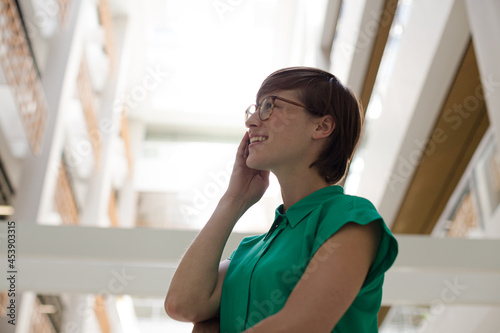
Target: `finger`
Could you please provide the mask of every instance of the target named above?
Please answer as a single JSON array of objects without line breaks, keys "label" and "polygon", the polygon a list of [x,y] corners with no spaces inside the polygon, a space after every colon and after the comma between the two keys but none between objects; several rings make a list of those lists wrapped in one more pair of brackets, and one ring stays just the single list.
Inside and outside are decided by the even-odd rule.
[{"label": "finger", "polygon": [[248,132],[245,132],[245,134],[242,139],[239,145],[238,150],[238,154],[242,156],[243,156],[244,153],[247,145],[248,145],[249,136]]},{"label": "finger", "polygon": [[249,154],[249,150],[248,141],[247,142],[245,145],[243,156],[244,159],[246,160],[248,158]]}]

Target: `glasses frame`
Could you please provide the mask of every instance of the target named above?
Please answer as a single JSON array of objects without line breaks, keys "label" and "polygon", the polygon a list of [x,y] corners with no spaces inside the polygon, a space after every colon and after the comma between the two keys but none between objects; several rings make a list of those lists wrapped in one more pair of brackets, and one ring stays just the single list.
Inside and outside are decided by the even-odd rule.
[{"label": "glasses frame", "polygon": [[[309,109],[305,106],[301,104],[291,100],[275,95],[271,95],[264,98],[261,103],[257,104],[252,104],[246,109],[245,114],[245,120],[248,120],[254,113],[258,113],[259,117],[260,120],[263,121],[268,120],[271,116],[274,110],[275,102],[275,100],[280,100],[287,103],[304,108],[310,112],[314,113],[319,115],[319,113]],[[262,112],[261,114],[262,106],[262,102],[269,98],[273,99],[272,100],[271,109],[269,113],[269,116],[265,118],[262,118]],[[255,111],[254,112],[250,112],[251,107],[255,107]]]}]

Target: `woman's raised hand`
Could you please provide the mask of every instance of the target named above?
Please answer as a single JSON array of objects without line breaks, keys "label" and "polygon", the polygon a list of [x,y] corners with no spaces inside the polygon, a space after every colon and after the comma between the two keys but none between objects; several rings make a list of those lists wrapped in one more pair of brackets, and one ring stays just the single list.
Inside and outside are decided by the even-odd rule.
[{"label": "woman's raised hand", "polygon": [[221,261],[221,257],[228,238],[238,220],[245,211],[262,197],[269,184],[269,172],[256,170],[247,167],[246,160],[248,153],[247,143],[249,137],[247,132],[243,138],[238,148],[235,162],[227,191],[219,202],[214,212],[193,242],[183,257],[171,281],[165,300],[165,310],[170,317],[181,321],[197,322],[194,327],[193,332],[218,332],[218,320],[207,320],[216,316],[220,308],[223,282],[230,260]]},{"label": "woman's raised hand", "polygon": [[238,148],[234,165],[228,188],[225,194],[225,197],[238,200],[244,205],[246,209],[247,209],[260,200],[269,185],[269,171],[258,170],[249,168],[246,163],[246,159],[248,156],[248,146],[249,134],[246,132]]}]

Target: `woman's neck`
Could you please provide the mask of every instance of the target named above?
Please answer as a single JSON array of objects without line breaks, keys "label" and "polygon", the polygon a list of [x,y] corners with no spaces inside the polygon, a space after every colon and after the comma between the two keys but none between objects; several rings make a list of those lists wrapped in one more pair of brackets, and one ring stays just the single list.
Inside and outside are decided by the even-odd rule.
[{"label": "woman's neck", "polygon": [[280,184],[283,203],[283,212],[286,212],[287,209],[300,200],[322,188],[328,186],[328,183],[317,173],[316,169],[308,168],[308,170],[298,173],[290,173],[286,175],[281,174],[276,174],[278,180]]}]

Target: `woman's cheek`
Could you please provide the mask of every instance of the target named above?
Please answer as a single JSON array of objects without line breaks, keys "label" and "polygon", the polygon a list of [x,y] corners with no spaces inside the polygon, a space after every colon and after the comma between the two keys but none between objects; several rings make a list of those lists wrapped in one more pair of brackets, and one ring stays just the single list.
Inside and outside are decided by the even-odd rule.
[{"label": "woman's cheek", "polygon": [[269,120],[268,130],[275,132],[273,133],[279,133],[286,129],[288,127],[289,127],[292,121],[296,116],[294,113],[286,111],[287,110],[280,110],[280,112],[275,112]]}]

